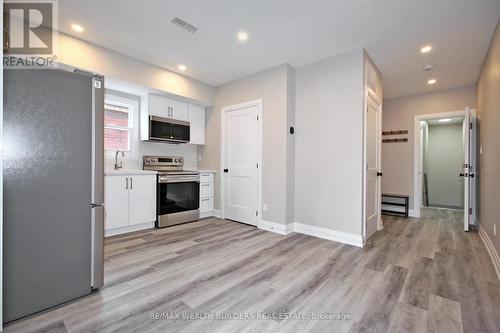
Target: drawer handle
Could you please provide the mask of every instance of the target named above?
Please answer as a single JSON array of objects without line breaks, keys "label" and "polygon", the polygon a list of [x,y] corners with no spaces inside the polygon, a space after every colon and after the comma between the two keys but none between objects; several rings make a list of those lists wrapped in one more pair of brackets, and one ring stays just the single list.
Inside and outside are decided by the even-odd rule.
[{"label": "drawer handle", "polygon": [[210,186],[210,184],[201,184],[201,186]]},{"label": "drawer handle", "polygon": [[212,199],[203,199],[200,201],[210,201]]}]

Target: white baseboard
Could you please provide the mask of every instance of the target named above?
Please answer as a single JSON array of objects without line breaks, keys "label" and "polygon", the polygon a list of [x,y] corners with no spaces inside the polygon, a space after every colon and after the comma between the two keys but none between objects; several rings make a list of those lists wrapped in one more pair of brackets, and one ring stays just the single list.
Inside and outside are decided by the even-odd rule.
[{"label": "white baseboard", "polygon": [[479,227],[479,234],[488,252],[491,259],[497,275],[497,276],[500,281],[500,257],[493,244],[489,236],[484,229],[480,225]]},{"label": "white baseboard", "polygon": [[421,215],[417,215],[415,210],[413,209],[409,209],[409,216],[412,217],[419,218],[420,216]]},{"label": "white baseboard", "polygon": [[294,232],[304,234],[311,236],[334,241],[359,247],[363,247],[363,241],[362,236],[349,233],[342,232],[320,227],[297,223],[288,224],[286,225],[263,220],[258,228],[268,231],[283,235],[287,235]]},{"label": "white baseboard", "polygon": [[218,218],[222,218],[222,215],[221,210],[215,209],[213,211],[213,216]]},{"label": "white baseboard", "polygon": [[208,211],[204,212],[200,212],[199,214],[199,217],[200,219],[205,218],[212,217],[214,216],[214,212],[212,211]]},{"label": "white baseboard", "polygon": [[259,227],[259,228],[264,230],[274,232],[283,235],[287,235],[293,232],[294,228],[293,224],[288,224],[286,225],[272,222],[263,220],[261,220]]},{"label": "white baseboard", "polygon": [[294,232],[300,233],[316,237],[334,241],[355,246],[359,247],[363,247],[363,239],[362,235],[357,235],[355,234],[342,232],[320,227],[304,224],[294,223]]},{"label": "white baseboard", "polygon": [[145,223],[139,224],[129,226],[105,230],[105,237],[108,237],[121,234],[129,233],[141,230],[153,228],[155,224],[155,222],[149,222]]},{"label": "white baseboard", "polygon": [[212,211],[200,212],[200,219],[204,218],[213,217],[220,218],[221,214],[219,210],[210,210]]}]

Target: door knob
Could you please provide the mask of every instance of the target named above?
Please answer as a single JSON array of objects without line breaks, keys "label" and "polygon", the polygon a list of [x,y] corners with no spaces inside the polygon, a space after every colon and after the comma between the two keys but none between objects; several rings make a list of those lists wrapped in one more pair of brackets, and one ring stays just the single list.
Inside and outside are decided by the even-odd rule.
[{"label": "door knob", "polygon": [[384,176],[383,175],[383,173],[381,172],[377,172],[377,176],[380,177]]},{"label": "door knob", "polygon": [[225,173],[228,173],[228,169],[223,169],[224,174]]},{"label": "door knob", "polygon": [[464,177],[464,175],[465,174],[461,173],[460,172],[459,177]]}]

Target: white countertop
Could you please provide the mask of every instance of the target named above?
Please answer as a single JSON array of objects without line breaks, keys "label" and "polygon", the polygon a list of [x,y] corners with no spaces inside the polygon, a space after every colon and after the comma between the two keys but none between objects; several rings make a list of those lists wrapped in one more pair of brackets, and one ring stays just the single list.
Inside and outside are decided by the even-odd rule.
[{"label": "white countertop", "polygon": [[121,169],[119,170],[105,170],[104,173],[106,175],[154,175],[158,173],[156,171],[137,169],[138,170],[132,169]]}]

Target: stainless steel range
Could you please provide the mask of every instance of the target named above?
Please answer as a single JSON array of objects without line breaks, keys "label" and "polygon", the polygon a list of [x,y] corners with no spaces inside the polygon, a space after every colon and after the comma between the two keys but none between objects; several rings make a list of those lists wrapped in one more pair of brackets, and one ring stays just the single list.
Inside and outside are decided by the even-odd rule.
[{"label": "stainless steel range", "polygon": [[143,156],[143,169],[157,171],[157,218],[156,227],[161,228],[187,222],[199,220],[199,185],[200,177],[198,171],[183,170],[184,164],[183,157],[175,156]]}]

